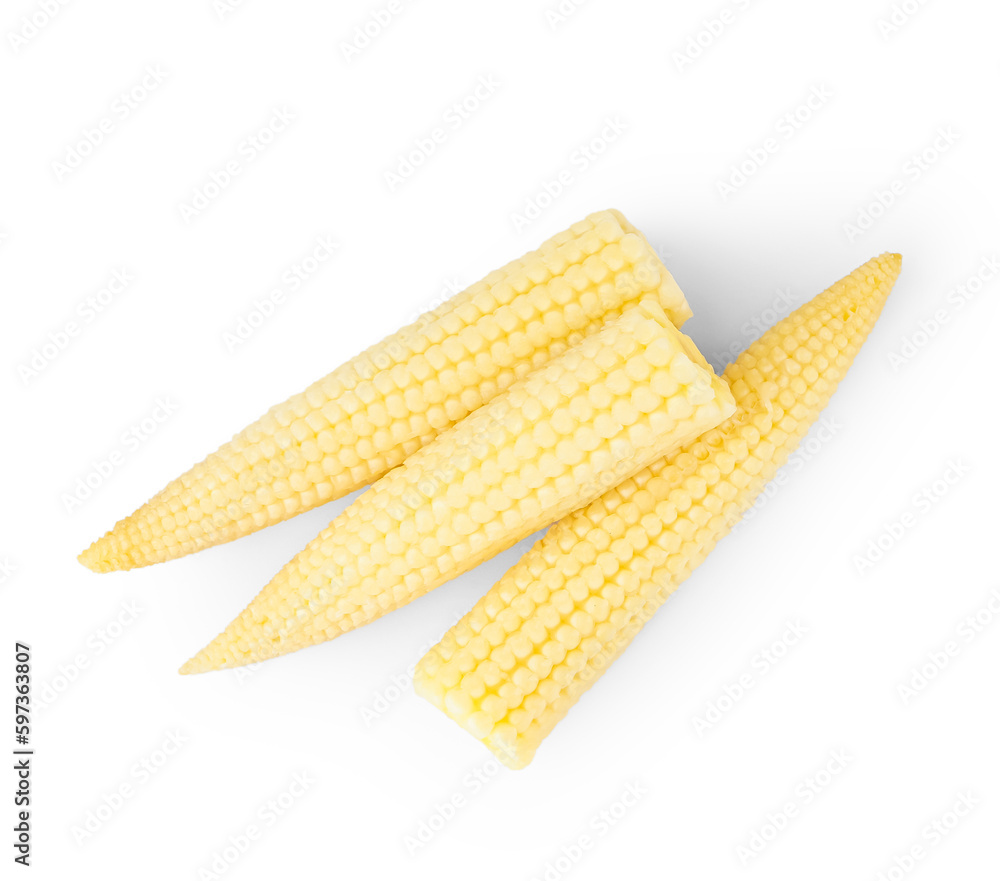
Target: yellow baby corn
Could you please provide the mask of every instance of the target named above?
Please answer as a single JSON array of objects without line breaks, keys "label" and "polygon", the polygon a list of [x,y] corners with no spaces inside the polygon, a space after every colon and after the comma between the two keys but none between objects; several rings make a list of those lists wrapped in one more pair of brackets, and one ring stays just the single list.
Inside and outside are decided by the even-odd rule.
[{"label": "yellow baby corn", "polygon": [[671,320],[679,326],[691,313],[682,293],[641,234],[616,210],[598,212],[550,239],[539,248],[495,272],[273,409],[164,489],[80,555],[80,562],[97,572],[132,568],[172,559],[252,533],[364,486],[535,368],[651,293],[656,295]]},{"label": "yellow baby corn", "polygon": [[409,457],[354,502],[272,580],[227,630],[181,669],[185,674],[251,663],[334,638],[416,598],[601,495],[609,487],[727,418],[734,410],[732,396],[688,338],[674,328],[655,299],[642,302],[513,386]]},{"label": "yellow baby corn", "polygon": [[737,402],[737,412],[723,424],[631,478],[556,524],[416,666],[415,689],[488,746],[510,768],[528,765],[541,741],[624,648],[644,623],[732,527],[800,441],[828,401],[875,322],[900,270],[901,258],[893,253],[872,260],[782,321],[751,345],[724,373]]}]

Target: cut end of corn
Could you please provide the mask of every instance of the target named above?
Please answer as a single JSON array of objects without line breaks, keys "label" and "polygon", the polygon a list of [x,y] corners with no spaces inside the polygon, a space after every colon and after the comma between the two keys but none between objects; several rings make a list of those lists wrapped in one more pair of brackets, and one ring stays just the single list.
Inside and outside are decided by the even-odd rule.
[{"label": "cut end of corn", "polygon": [[415,690],[491,749],[502,763],[513,769],[526,767],[544,738],[623,651],[642,626],[742,516],[819,416],[874,324],[900,271],[900,255],[887,253],[865,264],[764,333],[724,371],[738,408],[727,421],[611,489],[595,501],[558,522],[418,663],[413,679]]},{"label": "cut end of corn", "polygon": [[188,673],[247,664],[332,639],[410,601],[502,551],[533,532],[597,498],[609,488],[729,417],[736,409],[732,394],[691,342],[671,324],[660,303],[647,299],[542,367],[418,451],[365,492],[276,576],[239,617],[185,668]]},{"label": "cut end of corn", "polygon": [[501,268],[271,410],[123,520],[79,558],[84,565],[97,572],[127,569],[169,560],[244,536],[368,485],[441,433],[531,372],[646,297],[655,296],[672,321],[679,325],[692,314],[684,296],[645,238],[616,210],[599,211],[546,241],[539,248]]}]

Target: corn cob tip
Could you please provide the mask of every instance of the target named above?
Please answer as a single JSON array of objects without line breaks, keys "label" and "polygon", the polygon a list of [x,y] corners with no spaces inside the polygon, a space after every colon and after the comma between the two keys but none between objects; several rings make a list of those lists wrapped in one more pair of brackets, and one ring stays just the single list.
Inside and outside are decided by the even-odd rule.
[{"label": "corn cob tip", "polygon": [[180,675],[189,675],[203,673],[216,668],[216,665],[211,664],[207,658],[204,651],[200,651],[188,660],[180,667],[178,671]]},{"label": "corn cob tip", "polygon": [[890,272],[894,272],[898,274],[901,268],[902,260],[903,259],[901,254],[897,252],[883,252],[877,259],[885,262],[887,268]]},{"label": "corn cob tip", "polygon": [[[203,648],[181,666],[178,672],[182,675],[199,674],[221,669],[230,669],[260,662],[277,657],[283,652],[273,648],[272,643],[261,641],[250,650],[244,651],[225,638],[228,635],[224,632]],[[246,625],[241,615],[237,620]]]},{"label": "corn cob tip", "polygon": [[236,666],[240,667],[241,663],[234,663],[226,659],[218,657],[217,652],[210,652],[207,647],[192,657],[179,668],[179,674],[184,675],[198,674],[208,672],[212,670]]},{"label": "corn cob tip", "polygon": [[892,290],[901,270],[902,256],[898,253],[885,252],[864,264],[849,276],[833,286],[831,290],[843,289],[843,285],[853,283],[855,289],[852,296],[847,297],[851,302],[852,310],[866,303],[880,310]]},{"label": "corn cob tip", "polygon": [[109,538],[107,535],[92,543],[88,548],[78,555],[78,561],[87,568],[96,573],[105,573],[122,569],[127,567],[113,552],[109,545]]},{"label": "corn cob tip", "polygon": [[181,675],[192,675],[206,672],[213,668],[207,664],[202,652],[200,652],[188,660],[179,668],[178,673]]},{"label": "corn cob tip", "polygon": [[872,309],[876,318],[892,290],[901,270],[902,256],[898,253],[886,252],[869,260],[836,283],[823,293],[842,320],[847,320],[850,315],[864,309]]},{"label": "corn cob tip", "polygon": [[879,261],[883,264],[884,270],[889,281],[894,282],[898,276],[901,270],[902,260],[902,254],[895,252],[885,252],[875,259]]}]

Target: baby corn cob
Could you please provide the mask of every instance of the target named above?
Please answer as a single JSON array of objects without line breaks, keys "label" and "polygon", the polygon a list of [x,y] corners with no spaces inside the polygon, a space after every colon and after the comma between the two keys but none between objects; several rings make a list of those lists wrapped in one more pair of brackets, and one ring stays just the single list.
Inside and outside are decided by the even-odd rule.
[{"label": "baby corn cob", "polygon": [[359,498],[277,575],[228,629],[180,670],[184,674],[256,662],[336,637],[406,603],[502,551],[538,529],[601,495],[606,489],[725,419],[735,410],[731,394],[687,337],[675,329],[655,300],[646,300],[520,382],[406,459]]},{"label": "baby corn cob", "polygon": [[641,472],[556,524],[416,666],[415,689],[488,746],[510,768],[527,766],[544,737],[623,650],[644,623],[733,526],[801,440],[828,401],[875,322],[900,270],[901,258],[893,253],[872,260],[774,326],[724,371],[737,403],[737,412],[723,424]]},{"label": "baby corn cob", "polygon": [[346,494],[381,476],[430,440],[537,367],[650,293],[657,295],[668,316],[679,326],[691,313],[682,293],[644,238],[618,211],[597,212],[545,242],[541,247],[493,273],[270,411],[168,486],[80,555],[80,562],[97,572],[134,568],[168,560],[241,537]]}]

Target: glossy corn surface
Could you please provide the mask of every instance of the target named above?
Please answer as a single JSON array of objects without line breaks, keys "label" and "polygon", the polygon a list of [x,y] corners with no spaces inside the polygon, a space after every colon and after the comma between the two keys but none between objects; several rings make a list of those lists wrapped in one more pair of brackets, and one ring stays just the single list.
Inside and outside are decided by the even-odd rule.
[{"label": "glossy corn surface", "polygon": [[900,270],[899,255],[884,255],[869,262],[776,325],[738,357],[723,373],[736,398],[737,410],[725,423],[628,479],[586,507],[559,521],[417,665],[414,687],[513,768],[525,767],[546,735],[625,648],[644,623],[733,526],[801,440],[833,394],[875,322]]},{"label": "glossy corn surface", "polygon": [[82,563],[97,572],[134,568],[172,559],[241,537],[358,489],[390,470],[419,448],[534,369],[652,293],[677,326],[691,314],[683,295],[643,236],[616,210],[595,213],[474,285],[277,406],[157,494],[79,556]]},{"label": "glossy corn surface", "polygon": [[181,670],[195,672],[256,662],[336,637],[410,601],[601,495],[606,489],[725,419],[735,410],[731,394],[687,337],[674,329],[655,299],[644,301],[515,385],[419,450],[362,495],[278,574],[228,629]]}]

